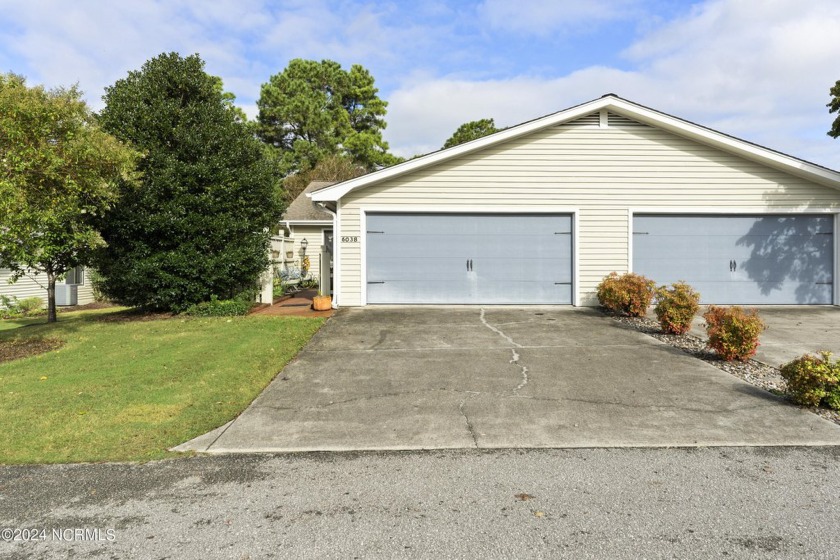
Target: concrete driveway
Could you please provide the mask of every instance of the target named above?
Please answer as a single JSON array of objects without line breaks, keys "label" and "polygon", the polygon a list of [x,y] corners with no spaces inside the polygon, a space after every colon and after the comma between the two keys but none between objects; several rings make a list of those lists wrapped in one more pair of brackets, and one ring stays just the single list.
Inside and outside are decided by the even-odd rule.
[{"label": "concrete driveway", "polygon": [[663,343],[623,326],[595,310],[575,308],[373,307],[340,310],[238,419],[180,448],[213,453],[279,451],[651,446],[762,445],[840,445],[840,428]]}]

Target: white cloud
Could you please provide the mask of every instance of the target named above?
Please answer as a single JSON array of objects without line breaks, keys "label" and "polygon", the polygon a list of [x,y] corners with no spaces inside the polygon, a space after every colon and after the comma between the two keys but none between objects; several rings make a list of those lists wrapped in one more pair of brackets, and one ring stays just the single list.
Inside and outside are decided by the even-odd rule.
[{"label": "white cloud", "polygon": [[390,96],[388,139],[404,156],[437,148],[462,122],[492,116],[500,125],[510,125],[533,118],[612,92],[656,109],[834,168],[840,168],[840,146],[824,135],[832,121],[825,107],[829,88],[840,76],[836,62],[840,46],[840,4],[830,0],[808,2],[784,1],[763,2],[760,7],[736,0],[718,0],[699,5],[688,15],[647,33],[624,52],[634,68],[625,71],[604,67],[590,67],[564,76],[540,79],[524,76],[501,80],[467,82],[443,77],[421,83],[411,82]]},{"label": "white cloud", "polygon": [[641,1],[636,0],[485,0],[478,8],[478,14],[493,28],[527,34],[544,35],[554,31],[567,31],[575,29],[585,31],[602,22],[626,18],[635,13]]},{"label": "white cloud", "polygon": [[[836,60],[840,49],[840,4],[835,0],[767,0],[759,3],[740,0],[707,0],[696,4],[677,19],[668,21],[655,12],[658,5],[672,11],[678,3],[661,0],[486,0],[477,4],[457,4],[434,0],[418,0],[410,11],[391,1],[261,0],[128,0],[108,3],[94,0],[15,2],[0,0],[0,71],[11,70],[29,76],[30,82],[56,86],[79,82],[93,106],[99,108],[103,89],[160,52],[200,53],[210,73],[220,75],[249,115],[254,116],[260,85],[295,57],[330,58],[346,65],[359,62],[371,70],[390,104],[386,137],[395,151],[406,156],[438,149],[459,124],[492,116],[500,126],[512,125],[612,92],[652,107],[832,167],[840,167],[840,143],[824,135],[833,117],[827,113],[828,89],[840,76]],[[620,21],[636,30],[637,39],[623,49],[621,68],[595,65],[559,72],[544,63],[528,60],[529,38],[586,31],[606,55],[624,47],[611,45],[615,38],[597,36],[599,24]],[[551,41],[540,39],[541,48],[551,48]],[[507,68],[520,68],[520,75],[510,75]]]}]

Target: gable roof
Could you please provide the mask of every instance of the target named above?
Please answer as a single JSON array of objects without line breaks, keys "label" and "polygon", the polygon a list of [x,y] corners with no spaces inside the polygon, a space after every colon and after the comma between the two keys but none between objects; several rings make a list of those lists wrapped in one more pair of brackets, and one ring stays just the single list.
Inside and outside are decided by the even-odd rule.
[{"label": "gable roof", "polygon": [[597,111],[610,112],[696,141],[787,172],[822,185],[840,189],[840,172],[799,159],[673,116],[624,99],[614,94],[606,94],[600,98],[548,115],[454,147],[434,152],[364,176],[318,189],[309,194],[313,201],[337,201],[349,192],[442,162],[553,126],[574,120]]},{"label": "gable roof", "polygon": [[335,184],[335,181],[312,181],[292,202],[285,211],[282,217],[282,221],[298,222],[305,221],[317,221],[321,222],[326,221],[332,222],[333,217],[332,214],[313,202],[313,200],[309,198],[308,194],[317,190],[325,188]]}]

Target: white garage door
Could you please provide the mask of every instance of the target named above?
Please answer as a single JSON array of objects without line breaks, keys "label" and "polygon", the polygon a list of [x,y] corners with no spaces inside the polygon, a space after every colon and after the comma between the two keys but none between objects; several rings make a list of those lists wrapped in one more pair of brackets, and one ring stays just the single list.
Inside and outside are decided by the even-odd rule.
[{"label": "white garage door", "polygon": [[572,298],[572,215],[448,214],[416,214],[374,213],[367,215],[366,230],[367,303],[494,304],[571,304]]},{"label": "white garage door", "polygon": [[817,215],[743,215],[725,216],[635,215],[633,230],[633,270],[665,285],[680,280],[687,282],[700,292],[704,303],[731,304],[832,304],[834,253],[833,216]]}]

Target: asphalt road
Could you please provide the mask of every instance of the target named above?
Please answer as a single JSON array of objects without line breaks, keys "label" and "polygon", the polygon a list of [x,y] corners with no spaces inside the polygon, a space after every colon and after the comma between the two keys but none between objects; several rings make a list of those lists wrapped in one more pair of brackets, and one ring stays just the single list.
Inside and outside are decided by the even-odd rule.
[{"label": "asphalt road", "polygon": [[840,448],[773,448],[607,449],[421,452],[214,456],[140,464],[101,464],[0,468],[0,525],[31,541],[0,542],[0,558],[33,558],[510,558],[514,557],[625,558],[725,557],[730,558],[836,558],[840,523]]}]

